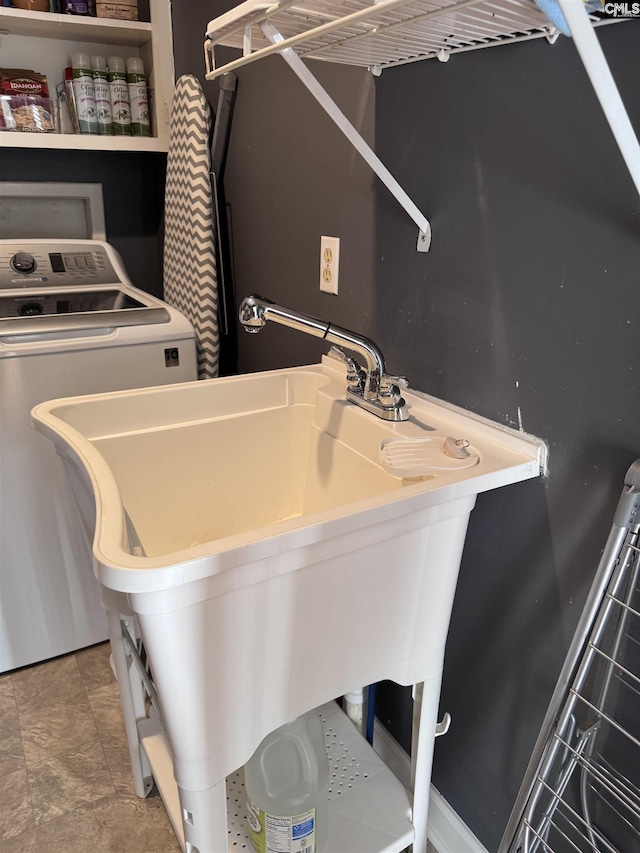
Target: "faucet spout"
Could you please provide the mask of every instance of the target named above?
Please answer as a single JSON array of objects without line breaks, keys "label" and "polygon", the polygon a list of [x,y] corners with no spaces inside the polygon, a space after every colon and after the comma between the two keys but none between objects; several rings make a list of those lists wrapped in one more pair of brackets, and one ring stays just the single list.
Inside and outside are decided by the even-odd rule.
[{"label": "faucet spout", "polygon": [[301,331],[316,337],[324,338],[329,327],[328,323],[298,312],[280,306],[270,300],[255,294],[245,298],[240,305],[239,314],[239,320],[247,332],[256,333],[265,325],[267,320]]},{"label": "faucet spout", "polygon": [[268,320],[326,340],[330,343],[345,347],[358,353],[364,359],[367,373],[378,378],[385,374],[384,358],[380,350],[374,342],[363,336],[311,316],[285,308],[263,297],[254,294],[245,298],[240,305],[239,314],[240,322],[248,332],[253,333],[260,331]]},{"label": "faucet spout", "polygon": [[256,294],[244,298],[239,309],[239,320],[247,332],[258,333],[268,320],[289,327],[355,352],[364,360],[363,378],[359,388],[350,386],[347,393],[348,399],[387,420],[406,420],[408,416],[405,403],[396,387],[389,381],[394,378],[386,375],[384,358],[381,351],[375,343],[366,337],[314,317],[286,308]]}]

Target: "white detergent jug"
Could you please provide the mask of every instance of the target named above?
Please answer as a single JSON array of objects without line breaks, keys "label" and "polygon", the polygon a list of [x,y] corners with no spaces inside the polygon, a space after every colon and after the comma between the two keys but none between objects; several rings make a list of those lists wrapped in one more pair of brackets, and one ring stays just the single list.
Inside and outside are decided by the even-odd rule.
[{"label": "white detergent jug", "polygon": [[245,784],[247,796],[247,819],[249,836],[256,853],[321,853],[326,842],[328,829],[328,800],[329,768],[321,719],[316,711],[311,711],[271,733],[263,740],[245,767]]}]

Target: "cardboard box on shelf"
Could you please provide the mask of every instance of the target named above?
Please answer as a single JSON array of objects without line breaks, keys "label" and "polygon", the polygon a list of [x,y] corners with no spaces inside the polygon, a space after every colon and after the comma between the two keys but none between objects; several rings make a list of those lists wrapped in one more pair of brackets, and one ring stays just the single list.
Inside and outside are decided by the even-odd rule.
[{"label": "cardboard box on shelf", "polygon": [[110,2],[107,0],[97,0],[96,5],[96,15],[100,18],[113,18],[123,20],[138,20],[138,5],[137,0],[116,0],[116,2]]}]

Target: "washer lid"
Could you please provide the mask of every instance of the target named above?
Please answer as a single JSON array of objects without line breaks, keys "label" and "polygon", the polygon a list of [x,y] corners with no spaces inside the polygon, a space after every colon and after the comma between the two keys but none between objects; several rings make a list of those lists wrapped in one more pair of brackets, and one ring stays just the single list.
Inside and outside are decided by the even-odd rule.
[{"label": "washer lid", "polygon": [[95,183],[39,182],[10,182],[0,182],[0,233],[4,238],[21,240],[39,238],[58,240],[83,239],[106,240],[105,218],[102,185]]},{"label": "washer lid", "polygon": [[47,333],[65,330],[76,330],[165,323],[171,318],[167,309],[154,301],[147,304],[141,300],[145,296],[140,292],[137,298],[122,288],[101,288],[95,289],[38,292],[34,290],[6,292],[0,297],[0,334],[14,336]]}]

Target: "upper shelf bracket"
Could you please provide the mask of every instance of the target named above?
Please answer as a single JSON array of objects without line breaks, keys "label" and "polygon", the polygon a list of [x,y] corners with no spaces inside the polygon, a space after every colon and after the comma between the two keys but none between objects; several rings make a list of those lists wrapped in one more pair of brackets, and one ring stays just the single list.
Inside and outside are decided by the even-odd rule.
[{"label": "upper shelf bracket", "polygon": [[[291,47],[285,47],[280,52],[281,56],[363,158],[389,190],[410,217],[418,227],[417,251],[422,252],[428,251],[431,243],[431,230],[430,223],[351,123],[308,68]],[[260,26],[266,38],[273,44],[280,44],[285,38],[269,22],[263,21]]]}]

